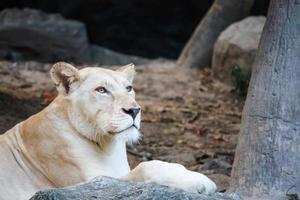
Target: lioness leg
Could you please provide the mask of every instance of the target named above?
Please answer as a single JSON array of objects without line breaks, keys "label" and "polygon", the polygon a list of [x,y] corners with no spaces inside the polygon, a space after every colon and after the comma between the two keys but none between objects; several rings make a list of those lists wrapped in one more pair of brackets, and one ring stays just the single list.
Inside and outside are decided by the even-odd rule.
[{"label": "lioness leg", "polygon": [[154,160],[152,161],[142,162],[127,175],[128,176],[123,177],[124,180],[139,181],[155,183],[168,186],[177,188],[182,189],[189,192],[194,192],[208,194],[215,192],[216,186],[214,182],[204,175],[200,173],[195,172],[188,170],[183,166],[179,164],[163,162],[163,161]]}]

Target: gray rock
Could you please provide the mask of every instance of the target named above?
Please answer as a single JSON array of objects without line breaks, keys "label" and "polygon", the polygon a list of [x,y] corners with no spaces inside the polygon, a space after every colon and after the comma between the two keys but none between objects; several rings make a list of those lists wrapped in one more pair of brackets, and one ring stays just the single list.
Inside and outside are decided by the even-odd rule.
[{"label": "gray rock", "polygon": [[103,65],[125,65],[130,63],[139,64],[146,64],[150,62],[151,60],[144,58],[143,58],[136,56],[123,54],[112,50],[95,45],[90,45],[91,58],[91,62],[93,63],[97,63]]},{"label": "gray rock", "polygon": [[255,57],[259,42],[262,31],[265,23],[266,18],[262,16],[255,17],[248,17],[238,22],[231,24],[226,30],[221,33],[216,42],[214,46],[212,62],[212,67],[214,76],[218,78],[222,81],[231,85],[232,85],[232,77],[230,76],[231,68],[236,65],[244,72],[250,76],[251,71],[251,67],[253,63]]},{"label": "gray rock", "polygon": [[7,9],[0,12],[0,59],[15,61],[21,61],[32,60],[44,62],[69,61],[80,63],[96,63],[102,65],[124,65],[129,63],[142,64],[148,63],[152,60],[131,55],[124,54],[98,46],[89,44],[85,26],[83,23],[77,21],[64,19],[61,15],[55,14],[49,14],[33,9]]},{"label": "gray rock", "polygon": [[79,22],[65,19],[62,16],[53,14],[47,14],[38,10],[28,9],[7,9],[0,12],[0,58],[17,61],[22,60],[52,61],[57,61],[61,60],[68,61],[83,62],[90,59],[90,55],[85,25]]},{"label": "gray rock", "polygon": [[220,159],[210,159],[201,166],[199,171],[212,170],[215,172],[213,173],[219,173],[227,175],[231,175],[230,174],[232,167],[232,165],[225,161]]},{"label": "gray rock", "polygon": [[100,199],[111,199],[109,200],[118,199],[128,199],[143,200],[156,199],[163,200],[176,199],[185,200],[183,199],[192,200],[241,200],[240,195],[232,194],[225,194],[217,193],[211,196],[206,195],[189,193],[176,189],[165,186],[154,184],[127,181],[119,180],[107,177],[98,177],[89,182],[61,189],[51,189],[38,192],[29,200],[77,200],[82,199],[87,200],[91,199],[95,200]]}]

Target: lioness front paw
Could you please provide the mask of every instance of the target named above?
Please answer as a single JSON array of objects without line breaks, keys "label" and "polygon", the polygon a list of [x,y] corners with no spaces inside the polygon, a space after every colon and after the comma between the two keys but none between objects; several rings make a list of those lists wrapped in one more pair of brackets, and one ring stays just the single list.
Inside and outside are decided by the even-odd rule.
[{"label": "lioness front paw", "polygon": [[200,173],[195,172],[187,170],[185,175],[180,182],[178,188],[180,188],[186,191],[191,192],[205,194],[210,194],[215,192],[217,188],[215,183],[206,176]]},{"label": "lioness front paw", "polygon": [[205,194],[210,194],[215,192],[217,188],[215,183],[206,176],[200,173],[195,172],[188,170],[180,164],[170,163],[159,161],[153,160],[155,161],[151,161],[145,162],[140,164],[141,169],[143,178],[145,182],[151,182],[176,188],[182,189],[188,192],[198,193]]}]

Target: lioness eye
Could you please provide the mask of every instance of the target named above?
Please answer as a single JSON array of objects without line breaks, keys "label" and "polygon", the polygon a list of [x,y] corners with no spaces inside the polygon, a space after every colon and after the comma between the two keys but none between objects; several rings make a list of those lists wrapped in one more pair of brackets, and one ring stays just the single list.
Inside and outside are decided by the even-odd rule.
[{"label": "lioness eye", "polygon": [[98,87],[97,89],[96,87],[96,91],[103,94],[103,93],[107,93],[107,92],[106,88],[102,87]]},{"label": "lioness eye", "polygon": [[128,92],[131,92],[133,88],[132,86],[127,86],[126,89]]}]

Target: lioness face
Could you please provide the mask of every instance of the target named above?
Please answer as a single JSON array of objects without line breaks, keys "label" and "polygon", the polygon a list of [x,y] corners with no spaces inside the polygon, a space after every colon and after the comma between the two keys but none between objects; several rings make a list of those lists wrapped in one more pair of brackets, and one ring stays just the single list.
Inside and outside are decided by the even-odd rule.
[{"label": "lioness face", "polygon": [[139,133],[141,117],[140,107],[135,100],[135,93],[132,84],[133,78],[135,73],[133,65],[127,65],[115,71],[101,68],[86,68],[79,70],[66,63],[56,63],[51,70],[51,75],[53,80],[56,84],[60,95],[67,100],[67,107],[69,119],[74,127],[87,138],[96,142],[100,142],[105,137],[112,137],[119,140],[132,141],[136,141],[139,137]]}]

